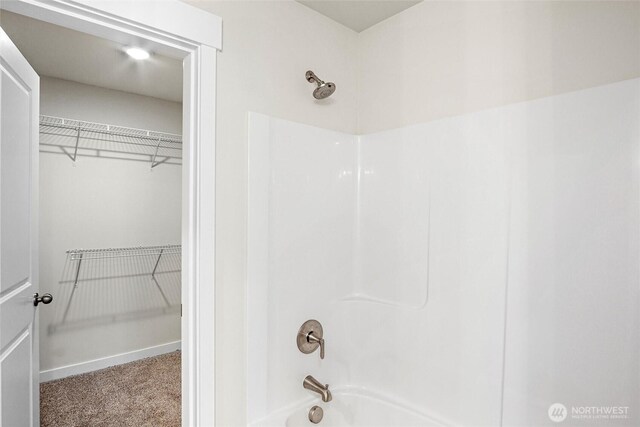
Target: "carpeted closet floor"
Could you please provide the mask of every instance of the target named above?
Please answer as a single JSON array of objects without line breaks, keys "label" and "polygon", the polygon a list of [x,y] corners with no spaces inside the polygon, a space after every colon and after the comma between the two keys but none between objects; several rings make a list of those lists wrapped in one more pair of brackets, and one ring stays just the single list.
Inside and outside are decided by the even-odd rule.
[{"label": "carpeted closet floor", "polygon": [[89,373],[40,384],[41,427],[80,427],[133,426],[173,427],[181,425],[181,374],[180,351],[168,354],[154,357]]}]

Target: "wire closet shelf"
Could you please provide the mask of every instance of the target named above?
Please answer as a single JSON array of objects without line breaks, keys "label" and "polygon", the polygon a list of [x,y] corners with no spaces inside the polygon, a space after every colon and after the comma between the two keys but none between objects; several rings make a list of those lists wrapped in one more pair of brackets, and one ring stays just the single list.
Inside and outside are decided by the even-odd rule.
[{"label": "wire closet shelf", "polygon": [[70,259],[71,260],[79,260],[115,258],[140,257],[143,256],[158,256],[174,254],[181,254],[181,245],[162,245],[160,246],[133,247],[123,248],[86,249],[73,249],[66,252]]},{"label": "wire closet shelf", "polygon": [[152,168],[162,164],[181,164],[182,154],[182,139],[181,135],[77,120],[41,115],[40,120],[40,141],[41,151],[61,153],[67,155],[74,163],[81,156],[105,157],[109,158],[126,159],[150,162]]},{"label": "wire closet shelf", "polygon": [[66,251],[67,257],[62,279],[60,293],[66,302],[56,313],[56,319],[49,327],[49,334],[65,328],[73,328],[120,320],[126,320],[134,317],[173,313],[180,308],[181,264],[181,244],[170,245],[91,249],[74,249]]}]

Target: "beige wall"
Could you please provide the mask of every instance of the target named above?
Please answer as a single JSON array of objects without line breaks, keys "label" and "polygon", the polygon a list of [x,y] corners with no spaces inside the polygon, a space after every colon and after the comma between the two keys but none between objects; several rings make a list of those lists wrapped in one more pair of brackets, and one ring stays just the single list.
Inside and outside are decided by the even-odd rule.
[{"label": "beige wall", "polygon": [[[217,358],[216,375],[217,395],[216,416],[219,426],[243,426],[245,418],[245,366],[247,349],[245,345],[245,280],[247,200],[247,112],[252,111],[351,133],[356,132],[356,74],[357,34],[306,7],[292,1],[188,1],[223,18],[223,51],[218,56],[217,153],[216,282],[216,334]],[[327,102],[318,102],[311,96],[313,87],[303,76],[310,68],[322,78],[336,82],[338,90]]]},{"label": "beige wall", "polygon": [[180,134],[182,130],[182,103],[174,102],[130,93],[117,90],[108,89],[56,78],[41,76],[41,99],[40,114],[100,123],[115,124],[126,127],[146,129],[162,132]]},{"label": "beige wall", "polygon": [[591,87],[640,76],[640,2],[597,1],[579,2],[570,1],[532,2],[509,1],[439,2],[425,1],[359,34],[359,132],[365,134],[498,106]]}]

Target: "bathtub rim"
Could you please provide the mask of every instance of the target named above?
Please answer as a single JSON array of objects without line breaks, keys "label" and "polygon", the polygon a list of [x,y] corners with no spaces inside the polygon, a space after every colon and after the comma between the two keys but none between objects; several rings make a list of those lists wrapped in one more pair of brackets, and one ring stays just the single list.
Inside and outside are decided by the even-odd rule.
[{"label": "bathtub rim", "polygon": [[[342,396],[347,396],[358,397],[374,401],[381,402],[398,410],[422,419],[431,423],[435,426],[444,427],[450,427],[455,425],[444,417],[432,411],[427,412],[420,410],[415,406],[403,400],[388,394],[367,387],[355,385],[344,385],[332,388],[331,391],[334,399],[338,399]],[[317,397],[313,396],[307,396],[303,398],[284,406],[257,420],[247,423],[247,427],[274,426],[272,425],[285,426],[288,418],[295,412],[317,404],[322,404],[321,400]]]}]

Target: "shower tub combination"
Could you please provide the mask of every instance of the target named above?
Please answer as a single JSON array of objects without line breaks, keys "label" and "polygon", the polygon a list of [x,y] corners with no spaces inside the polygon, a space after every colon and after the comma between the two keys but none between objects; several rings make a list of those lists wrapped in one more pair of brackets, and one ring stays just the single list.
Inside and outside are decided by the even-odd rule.
[{"label": "shower tub combination", "polygon": [[[570,403],[584,389],[599,401],[631,406],[637,394],[623,387],[558,386],[551,380],[563,381],[568,372],[594,372],[607,366],[606,360],[586,359],[580,354],[585,345],[570,326],[556,320],[570,307],[587,330],[598,330],[592,308],[594,299],[615,307],[620,317],[632,312],[637,286],[633,273],[615,279],[627,292],[613,293],[605,283],[615,271],[639,271],[634,248],[640,247],[637,212],[640,208],[637,159],[640,81],[636,79],[369,135],[351,135],[250,113],[249,142],[248,316],[247,419],[251,426],[310,426],[310,408],[320,406],[324,415],[319,426],[548,425],[547,408],[556,401]],[[325,354],[300,352],[297,343],[298,329],[309,318],[322,323]],[[331,401],[302,386],[308,374],[329,386]],[[625,364],[607,370],[606,381],[627,385]],[[637,339],[617,342],[618,354],[636,354]],[[559,281],[577,291],[562,295],[554,284]],[[553,336],[531,332],[541,327],[554,328]],[[548,360],[559,349],[563,357]],[[540,400],[526,398],[534,391]],[[594,382],[593,376],[579,381]]]}]

